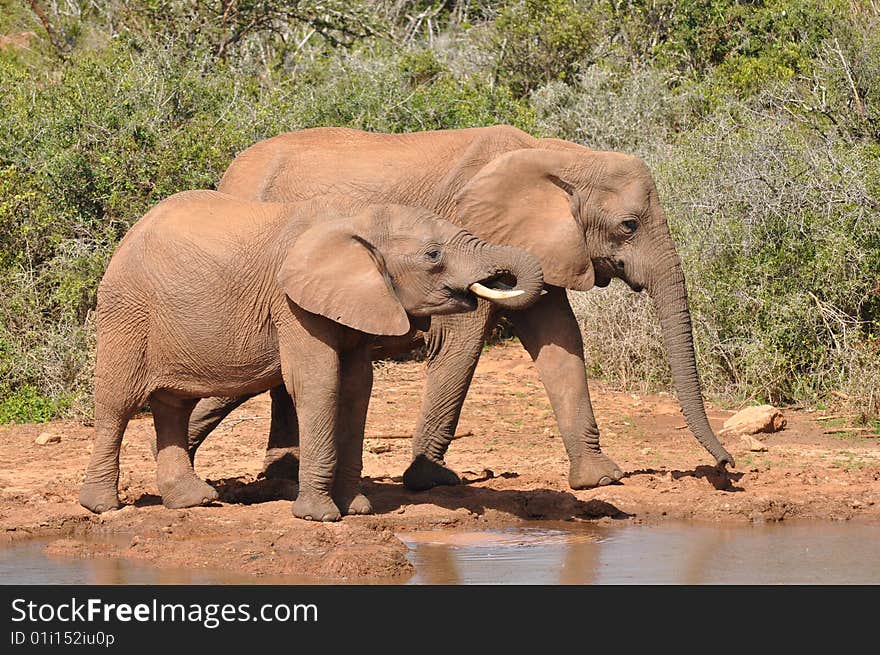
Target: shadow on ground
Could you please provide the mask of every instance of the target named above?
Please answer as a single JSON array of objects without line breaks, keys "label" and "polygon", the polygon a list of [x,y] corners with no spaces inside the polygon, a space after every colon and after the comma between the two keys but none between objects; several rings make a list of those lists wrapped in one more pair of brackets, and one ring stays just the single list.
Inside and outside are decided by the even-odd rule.
[{"label": "shadow on ground", "polygon": [[623,477],[628,478],[639,475],[670,476],[674,480],[690,477],[698,479],[704,479],[717,490],[735,492],[743,492],[744,488],[733,485],[743,477],[743,473],[735,473],[719,467],[706,465],[700,465],[691,470],[684,471],[680,470],[656,469],[652,468],[635,470],[625,473]]},{"label": "shadow on ground", "polygon": [[[596,499],[582,501],[571,493],[547,489],[515,490],[499,490],[473,485],[481,479],[467,479],[465,484],[452,487],[436,487],[427,491],[413,492],[406,489],[397,478],[365,478],[361,488],[371,501],[376,515],[389,514],[408,506],[433,505],[450,510],[465,509],[474,514],[481,515],[488,511],[498,511],[526,520],[548,520],[593,519],[605,517],[624,519],[632,517],[611,503]],[[296,498],[298,486],[294,481],[260,478],[255,480],[244,476],[208,481],[217,490],[220,502],[245,505],[282,500],[292,501]],[[161,505],[161,498],[153,494],[142,494],[133,504],[138,507]],[[515,477],[515,474],[502,474],[496,477]]]}]

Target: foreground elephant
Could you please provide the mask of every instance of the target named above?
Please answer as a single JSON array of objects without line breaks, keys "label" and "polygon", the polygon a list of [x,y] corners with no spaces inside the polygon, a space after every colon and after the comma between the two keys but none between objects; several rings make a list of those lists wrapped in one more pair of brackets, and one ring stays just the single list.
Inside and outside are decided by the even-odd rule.
[{"label": "foreground elephant", "polygon": [[[478,293],[515,310],[536,301],[544,286],[538,261],[523,250],[488,244],[424,209],[391,205],[356,206],[343,200],[322,199],[289,205],[246,201],[207,190],[180,193],[158,204],[128,232],[110,262],[98,290],[98,333],[95,381],[95,442],[79,502],[94,513],[118,508],[119,449],[128,418],[148,400],[157,434],[157,484],[166,507],[186,507],[215,500],[216,491],[195,475],[187,452],[187,425],[199,397],[253,395],[283,383],[296,402],[302,434],[299,494],[292,509],[297,517],[336,520],[343,513],[368,513],[371,505],[358,491],[361,472],[363,431],[372,382],[371,335],[402,336],[412,331],[410,318],[475,310]],[[516,286],[498,290],[502,277]]]},{"label": "foreground elephant", "polygon": [[[297,200],[332,191],[366,200],[425,206],[488,241],[522,247],[539,257],[549,293],[527,310],[504,313],[536,364],[554,410],[570,462],[569,485],[576,490],[609,483],[623,477],[619,467],[602,453],[588,390],[581,335],[564,289],[583,290],[607,285],[613,277],[621,278],[634,290],[648,290],[659,316],[676,390],[688,427],[720,465],[734,460],[718,441],[707,421],[695,359],[685,279],[650,172],[639,159],[617,153],[593,151],[573,143],[552,139],[537,139],[509,126],[404,134],[377,134],[342,128],[319,128],[284,134],[255,144],[237,156],[221,180],[220,190],[239,197],[268,200]],[[486,304],[471,314],[434,320],[427,334],[427,383],[413,445],[414,460],[403,476],[406,487],[416,490],[460,481],[442,461],[456,429],[460,411],[487,334],[499,314]],[[242,399],[217,398],[201,401],[193,414],[189,436],[191,457],[207,435]],[[268,462],[295,442],[294,409],[281,390],[274,390]]]}]

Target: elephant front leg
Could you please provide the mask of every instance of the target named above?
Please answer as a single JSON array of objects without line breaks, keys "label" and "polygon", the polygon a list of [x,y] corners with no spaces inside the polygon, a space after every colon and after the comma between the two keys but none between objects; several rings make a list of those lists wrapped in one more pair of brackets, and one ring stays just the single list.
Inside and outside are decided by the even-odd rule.
[{"label": "elephant front leg", "polygon": [[548,286],[548,294],[530,308],[510,315],[517,335],[535,363],[550,400],[570,462],[569,483],[572,489],[587,489],[612,483],[622,478],[622,470],[600,451],[599,432],[593,412],[588,387],[580,330],[567,299],[565,289]]},{"label": "elephant front leg", "polygon": [[279,330],[282,371],[288,393],[296,400],[300,438],[299,488],[297,497],[292,506],[293,515],[306,520],[338,521],[342,514],[331,496],[337,465],[336,435],[340,378],[340,362],[337,352],[326,343],[292,327]]},{"label": "elephant front leg", "polygon": [[360,490],[363,465],[363,442],[366,418],[372,388],[373,374],[369,348],[364,345],[344,354],[341,365],[340,404],[338,417],[337,434],[338,460],[332,495],[337,506],[344,515],[363,514],[371,514],[373,510],[369,501]]},{"label": "elephant front leg", "polygon": [[413,461],[403,475],[403,482],[408,489],[416,491],[424,490],[440,485],[460,485],[460,477],[445,465],[444,457],[456,430],[463,404],[482,350],[486,333],[494,318],[490,304],[481,301],[477,310],[468,314],[432,317],[432,324],[426,339],[427,355],[427,376],[420,416],[413,440]]}]

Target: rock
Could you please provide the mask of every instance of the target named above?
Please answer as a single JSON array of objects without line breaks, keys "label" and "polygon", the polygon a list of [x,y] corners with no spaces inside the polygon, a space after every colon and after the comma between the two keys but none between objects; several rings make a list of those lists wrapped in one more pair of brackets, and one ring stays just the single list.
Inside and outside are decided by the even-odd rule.
[{"label": "rock", "polygon": [[779,431],[785,428],[787,421],[780,410],[770,405],[763,405],[744,409],[726,420],[720,433],[724,435],[745,435],[761,433],[771,433]]},{"label": "rock", "polygon": [[0,51],[7,50],[14,50],[25,49],[29,47],[31,40],[37,38],[36,32],[31,31],[27,31],[18,33],[4,35],[0,35]]},{"label": "rock", "polygon": [[377,454],[385,453],[392,451],[392,446],[388,444],[371,444],[367,446],[367,450],[372,453]]},{"label": "rock", "polygon": [[41,432],[35,440],[35,444],[40,445],[45,445],[55,443],[59,443],[61,439],[60,435],[49,433],[51,432]]},{"label": "rock", "polygon": [[749,450],[753,452],[766,452],[768,449],[766,445],[762,442],[754,437],[750,435],[744,435],[740,438],[746,445]]}]

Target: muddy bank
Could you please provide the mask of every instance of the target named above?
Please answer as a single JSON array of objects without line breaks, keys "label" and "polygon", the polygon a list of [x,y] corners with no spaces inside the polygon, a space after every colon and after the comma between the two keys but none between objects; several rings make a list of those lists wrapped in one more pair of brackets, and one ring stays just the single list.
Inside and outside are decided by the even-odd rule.
[{"label": "muddy bank", "polygon": [[[441,528],[479,530],[549,519],[618,524],[687,520],[735,524],[798,520],[880,523],[880,434],[843,429],[847,421],[802,409],[784,409],[789,423],[783,432],[760,436],[768,451],[753,453],[739,437],[721,438],[739,464],[728,476],[717,476],[708,455],[685,428],[677,403],[668,395],[635,395],[612,391],[594,382],[590,388],[605,450],[627,473],[619,485],[574,492],[567,487],[567,460],[546,396],[528,357],[516,343],[507,343],[484,352],[447,462],[467,480],[465,486],[414,493],[403,489],[400,476],[410,460],[409,439],[419,407],[423,375],[420,363],[379,364],[367,428],[364,488],[378,513],[371,517],[349,517],[337,524],[317,524],[293,519],[289,507],[296,485],[258,480],[269,420],[269,396],[256,397],[233,414],[205,443],[196,462],[197,472],[220,489],[220,502],[208,507],[167,511],[158,500],[149,443],[154,433],[148,415],[130,422],[121,454],[121,495],[127,506],[117,512],[95,517],[79,507],[76,500],[92,437],[91,428],[72,422],[0,427],[0,539],[8,542],[43,537],[52,556],[121,557],[163,567],[232,571],[254,580],[290,576],[318,581],[404,581],[413,573],[406,547],[394,533]],[[709,405],[708,415],[716,431],[733,412]],[[34,444],[41,432],[61,436],[59,443]]]}]

